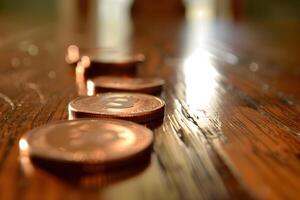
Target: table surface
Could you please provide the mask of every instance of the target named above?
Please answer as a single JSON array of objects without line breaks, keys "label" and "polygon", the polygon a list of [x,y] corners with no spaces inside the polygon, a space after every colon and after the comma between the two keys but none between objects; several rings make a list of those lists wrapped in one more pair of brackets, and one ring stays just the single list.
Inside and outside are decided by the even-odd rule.
[{"label": "table surface", "polygon": [[[254,23],[247,22],[222,21],[206,18],[196,20],[192,17],[188,19],[178,16],[158,18],[135,16],[131,22],[129,17],[121,23],[116,20],[110,28],[116,36],[109,36],[102,27],[107,25],[96,26],[85,22],[96,16],[80,14],[77,19],[65,17],[61,12],[62,16],[51,19],[22,19],[7,15],[1,15],[0,56],[0,199],[171,199],[300,199],[300,72],[299,63],[300,41],[299,37],[300,25],[294,21],[262,21]],[[139,76],[158,76],[164,78],[166,82],[164,90],[161,96],[166,102],[166,111],[163,124],[154,129],[155,136],[154,147],[150,164],[140,171],[129,176],[121,176],[111,181],[107,178],[99,176],[90,177],[77,184],[72,183],[19,157],[18,141],[25,132],[48,122],[67,118],[67,103],[79,95],[74,70],[66,64],[64,58],[67,46],[71,44],[102,46],[112,40],[113,44],[120,42],[120,47],[132,52],[143,52],[147,58],[145,64],[139,68]],[[97,36],[99,30],[101,37]]]}]

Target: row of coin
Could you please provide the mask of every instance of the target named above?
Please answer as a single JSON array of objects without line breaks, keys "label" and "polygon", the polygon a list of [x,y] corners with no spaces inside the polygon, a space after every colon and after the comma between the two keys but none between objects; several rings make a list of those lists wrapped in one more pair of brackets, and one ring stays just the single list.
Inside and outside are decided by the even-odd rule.
[{"label": "row of coin", "polygon": [[77,67],[83,67],[86,80],[94,89],[94,93],[102,93],[94,96],[81,96],[71,101],[68,106],[69,116],[69,120],[65,120],[45,125],[34,129],[26,133],[21,139],[19,143],[21,155],[29,157],[34,163],[43,163],[46,168],[54,168],[66,172],[74,172],[92,173],[110,169],[121,169],[126,166],[139,165],[145,158],[149,160],[152,148],[153,138],[153,132],[146,127],[161,122],[164,116],[165,104],[163,100],[155,96],[148,94],[159,94],[163,88],[164,81],[159,78],[142,78],[118,76],[120,71],[125,72],[129,69],[130,73],[136,70],[138,64],[143,62],[144,56],[140,54],[133,56],[117,56],[113,53],[109,52],[108,57],[101,52],[95,55],[94,50],[88,53],[89,57],[80,55],[78,47],[72,46],[68,49],[67,59],[68,63],[72,65],[77,62]]}]

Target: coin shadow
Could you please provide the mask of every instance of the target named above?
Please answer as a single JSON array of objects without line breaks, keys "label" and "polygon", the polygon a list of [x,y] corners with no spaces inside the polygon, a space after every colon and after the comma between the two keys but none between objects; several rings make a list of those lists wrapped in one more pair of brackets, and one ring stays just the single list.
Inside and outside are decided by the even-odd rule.
[{"label": "coin shadow", "polygon": [[108,64],[96,65],[98,64],[94,64],[84,70],[84,77],[88,79],[89,78],[93,78],[98,76],[109,75],[120,76],[129,77],[133,77],[137,76],[138,66],[133,67],[129,69],[122,69],[124,68],[117,69],[113,68]]},{"label": "coin shadow", "polygon": [[49,173],[68,185],[79,187],[91,188],[96,187],[98,188],[105,187],[114,183],[120,182],[125,180],[136,176],[143,172],[150,165],[151,159],[151,155],[148,156],[144,156],[133,162],[129,164],[128,163],[117,167],[107,168],[100,168],[96,166],[83,166],[86,168],[84,169],[81,167],[80,169],[76,168],[70,168],[65,165],[61,163],[54,163],[34,157],[30,159],[33,165],[38,168]]},{"label": "coin shadow", "polygon": [[160,119],[151,121],[144,124],[141,125],[143,125],[152,130],[153,130],[157,128],[163,124],[164,118],[162,118]]}]

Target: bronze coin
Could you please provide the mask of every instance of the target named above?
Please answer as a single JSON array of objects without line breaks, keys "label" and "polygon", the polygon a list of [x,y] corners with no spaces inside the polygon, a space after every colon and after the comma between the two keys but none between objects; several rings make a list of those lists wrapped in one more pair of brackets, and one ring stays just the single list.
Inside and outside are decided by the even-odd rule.
[{"label": "bronze coin", "polygon": [[80,61],[80,58],[85,55],[91,56],[95,56],[101,54],[115,54],[120,52],[113,48],[103,47],[85,47],[81,44],[82,45],[78,45],[72,44],[67,47],[67,53],[66,51],[65,61],[69,64],[75,66],[76,66],[77,62]]},{"label": "bronze coin", "polygon": [[[79,47],[75,45],[70,45],[67,49],[67,53],[65,59],[68,64],[75,67],[78,67],[78,65],[82,65],[84,68],[84,77],[89,78],[98,76],[103,75],[118,75],[131,76],[135,76],[137,72],[138,66],[140,63],[144,62],[145,58],[143,54],[138,53],[134,54],[130,54],[125,52],[122,52],[114,48],[103,47],[99,48],[90,48]],[[88,62],[86,62],[86,58],[88,58]]]},{"label": "bronze coin", "polygon": [[39,159],[54,165],[65,167],[67,166],[72,167],[84,167],[87,171],[101,168],[119,166],[137,159],[146,153],[150,156],[153,139],[152,131],[140,125],[126,121],[110,119],[83,119],[79,120],[62,121],[45,125],[28,132],[23,136],[19,142],[19,147],[22,155],[26,154],[33,159]]},{"label": "bronze coin", "polygon": [[136,93],[123,93],[113,92],[111,93],[104,93],[100,95],[96,96],[91,96],[79,97],[70,102],[68,107],[70,119],[77,118],[88,118],[92,117],[101,118],[114,118],[128,120],[133,121],[139,123],[145,123],[150,121],[157,120],[163,118],[165,105],[164,101],[154,96],[144,94]]},{"label": "bronze coin", "polygon": [[[105,52],[94,55],[96,54],[88,54],[88,56],[82,56],[81,61],[77,64],[85,66],[84,67],[84,77],[89,78],[100,76],[102,75],[135,76],[137,72],[138,66],[140,63],[144,62],[144,55],[142,54],[126,55],[128,54],[115,53],[109,52],[111,53],[103,53]],[[88,62],[83,63],[83,58],[88,58]]]},{"label": "bronze coin", "polygon": [[158,94],[161,92],[163,84],[164,84],[164,80],[163,80],[159,78],[139,78],[127,77],[107,76],[101,76],[90,80],[88,80],[88,84],[93,88],[96,93],[99,92],[119,91],[124,92],[135,92],[151,94]]},{"label": "bronze coin", "polygon": [[145,56],[142,54],[135,54],[131,55],[115,52],[116,53],[109,52],[107,53],[103,52],[103,53],[95,55],[89,55],[91,63],[91,66],[96,65],[98,66],[109,67],[109,66],[115,68],[126,68],[126,69],[135,67],[139,64],[145,61]]}]

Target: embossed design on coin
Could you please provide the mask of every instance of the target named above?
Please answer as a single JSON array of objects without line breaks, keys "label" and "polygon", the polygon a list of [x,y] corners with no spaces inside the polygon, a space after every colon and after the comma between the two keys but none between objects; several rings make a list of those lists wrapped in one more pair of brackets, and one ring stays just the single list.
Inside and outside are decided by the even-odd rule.
[{"label": "embossed design on coin", "polygon": [[138,100],[138,99],[135,98],[127,95],[128,96],[104,96],[100,99],[97,101],[93,102],[92,101],[90,105],[99,110],[103,109],[107,110],[122,109],[132,108]]},{"label": "embossed design on coin", "polygon": [[163,118],[165,105],[164,101],[154,96],[144,94],[134,93],[105,93],[99,96],[95,96],[79,97],[70,102],[68,107],[69,111],[69,119],[80,118],[88,118],[92,117],[101,118],[112,118],[123,119],[132,121],[140,123],[144,123],[155,120]]},{"label": "embossed design on coin", "polygon": [[[149,150],[152,144],[153,136],[152,131],[142,126],[131,122],[111,119],[80,119],[82,120],[60,121],[62,122],[53,123],[37,128],[25,134],[19,142],[20,150],[23,151],[28,151],[29,156],[60,162],[107,165],[132,159],[139,154]],[[28,149],[24,148],[25,145]]]}]

